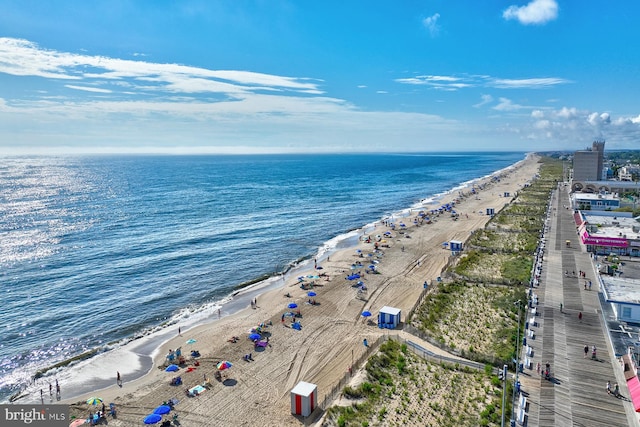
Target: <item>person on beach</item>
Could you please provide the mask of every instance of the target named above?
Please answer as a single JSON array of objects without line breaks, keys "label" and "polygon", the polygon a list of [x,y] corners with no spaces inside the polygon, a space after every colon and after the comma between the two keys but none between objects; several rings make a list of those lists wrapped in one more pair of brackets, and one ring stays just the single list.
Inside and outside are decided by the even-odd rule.
[{"label": "person on beach", "polygon": [[586,344],[585,343],[584,350],[584,358],[586,358],[588,354],[589,350],[589,346]]},{"label": "person on beach", "polygon": [[608,394],[611,394],[611,386],[610,381],[607,381],[606,385],[606,389]]},{"label": "person on beach", "polygon": [[122,387],[122,383],[121,376],[118,370],[117,372],[117,385],[120,387]]},{"label": "person on beach", "polygon": [[578,317],[578,318],[581,323],[582,319],[582,312],[579,312]]}]

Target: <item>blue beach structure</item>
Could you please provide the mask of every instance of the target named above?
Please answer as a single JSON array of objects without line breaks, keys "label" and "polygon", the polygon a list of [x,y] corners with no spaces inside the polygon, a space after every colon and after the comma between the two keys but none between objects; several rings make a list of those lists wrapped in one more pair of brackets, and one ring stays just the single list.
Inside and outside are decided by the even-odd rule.
[{"label": "blue beach structure", "polygon": [[449,247],[452,252],[452,255],[456,255],[460,253],[463,249],[463,241],[451,240],[449,243]]},{"label": "blue beach structure", "polygon": [[387,306],[385,306],[380,309],[378,316],[378,328],[394,329],[400,324],[401,318],[401,309]]}]

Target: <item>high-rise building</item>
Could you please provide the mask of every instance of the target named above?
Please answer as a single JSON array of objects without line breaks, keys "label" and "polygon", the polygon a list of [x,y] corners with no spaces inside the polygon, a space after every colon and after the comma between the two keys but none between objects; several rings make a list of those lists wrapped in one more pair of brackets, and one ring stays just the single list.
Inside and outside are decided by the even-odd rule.
[{"label": "high-rise building", "polygon": [[604,160],[604,151],[605,141],[594,141],[590,149],[575,151],[573,159],[573,181],[596,181],[602,179],[602,175]]}]

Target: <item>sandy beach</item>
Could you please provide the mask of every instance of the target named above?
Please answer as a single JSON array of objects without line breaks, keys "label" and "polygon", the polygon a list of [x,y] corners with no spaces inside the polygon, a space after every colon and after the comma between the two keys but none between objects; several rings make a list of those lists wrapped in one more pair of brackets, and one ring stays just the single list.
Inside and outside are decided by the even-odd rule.
[{"label": "sandy beach", "polygon": [[[402,320],[421,294],[424,282],[437,287],[436,279],[450,258],[450,251],[441,244],[453,240],[466,241],[472,231],[483,227],[490,218],[485,211],[492,207],[497,212],[512,199],[504,193],[514,194],[536,175],[538,168],[537,157],[532,155],[496,180],[489,178],[474,183],[475,194],[471,194],[471,187],[461,190],[465,197],[456,192],[446,195],[436,204],[422,207],[425,212],[456,199],[457,218],[445,212],[429,223],[413,223],[420,210],[414,210],[406,217],[393,219],[395,230],[379,221],[373,230],[362,231],[359,246],[332,253],[329,259],[319,260],[320,270],[311,269],[304,276],[322,275],[318,278],[306,278],[305,284],[314,283],[313,288],[302,289],[297,277],[285,279],[280,287],[257,296],[257,304],[209,324],[182,331],[163,345],[155,359],[150,373],[134,381],[128,381],[124,374],[122,388],[115,385],[115,371],[111,373],[114,385],[87,395],[72,407],[72,414],[83,419],[91,408],[83,401],[94,395],[118,406],[118,418],[109,420],[109,425],[118,426],[142,425],[142,419],[161,403],[172,398],[180,400],[175,409],[182,426],[300,426],[303,422],[290,413],[290,391],[300,380],[317,384],[320,402],[350,368],[352,361],[365,351],[363,340],[372,341],[389,331],[363,321],[362,311],[370,310],[374,323],[379,309],[386,305],[402,309]],[[179,347],[187,355],[187,365],[175,373],[164,372],[165,354]],[[262,323],[271,324],[263,329],[269,337],[267,346],[256,351],[248,337],[249,331]],[[225,379],[222,383],[215,379],[216,363],[223,360],[229,361],[234,365],[223,373]],[[184,390],[207,381],[212,385],[197,397],[187,397]],[[291,327],[291,317],[281,318],[284,312],[301,310],[300,331]],[[361,293],[346,276],[360,271],[367,290]],[[188,353],[193,349],[200,351],[197,367]],[[182,386],[170,386],[171,377],[181,375]],[[242,357],[250,352],[253,360],[245,361]],[[298,305],[292,311],[286,307],[291,302]],[[367,273],[372,260],[376,271]],[[227,341],[234,336],[240,337],[237,343]],[[187,339],[197,340],[193,345],[186,344]],[[317,294],[313,298],[307,295],[310,290]],[[380,249],[373,250],[377,240]],[[310,298],[318,304],[307,304]]]}]

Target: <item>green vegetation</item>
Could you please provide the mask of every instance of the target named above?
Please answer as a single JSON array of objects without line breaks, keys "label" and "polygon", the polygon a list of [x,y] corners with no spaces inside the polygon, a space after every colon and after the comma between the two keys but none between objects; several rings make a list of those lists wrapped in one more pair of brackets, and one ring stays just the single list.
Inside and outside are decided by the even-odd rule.
[{"label": "green vegetation", "polygon": [[[401,426],[405,425],[442,426],[496,426],[500,424],[501,412],[502,383],[494,374],[491,368],[481,371],[462,369],[457,365],[437,364],[426,361],[408,351],[406,346],[391,340],[383,344],[378,353],[370,358],[366,367],[367,379],[354,390],[357,398],[353,398],[354,388],[344,388],[343,396],[353,400],[349,406],[334,406],[328,409],[324,426]],[[398,365],[403,365],[401,373]]]}]

